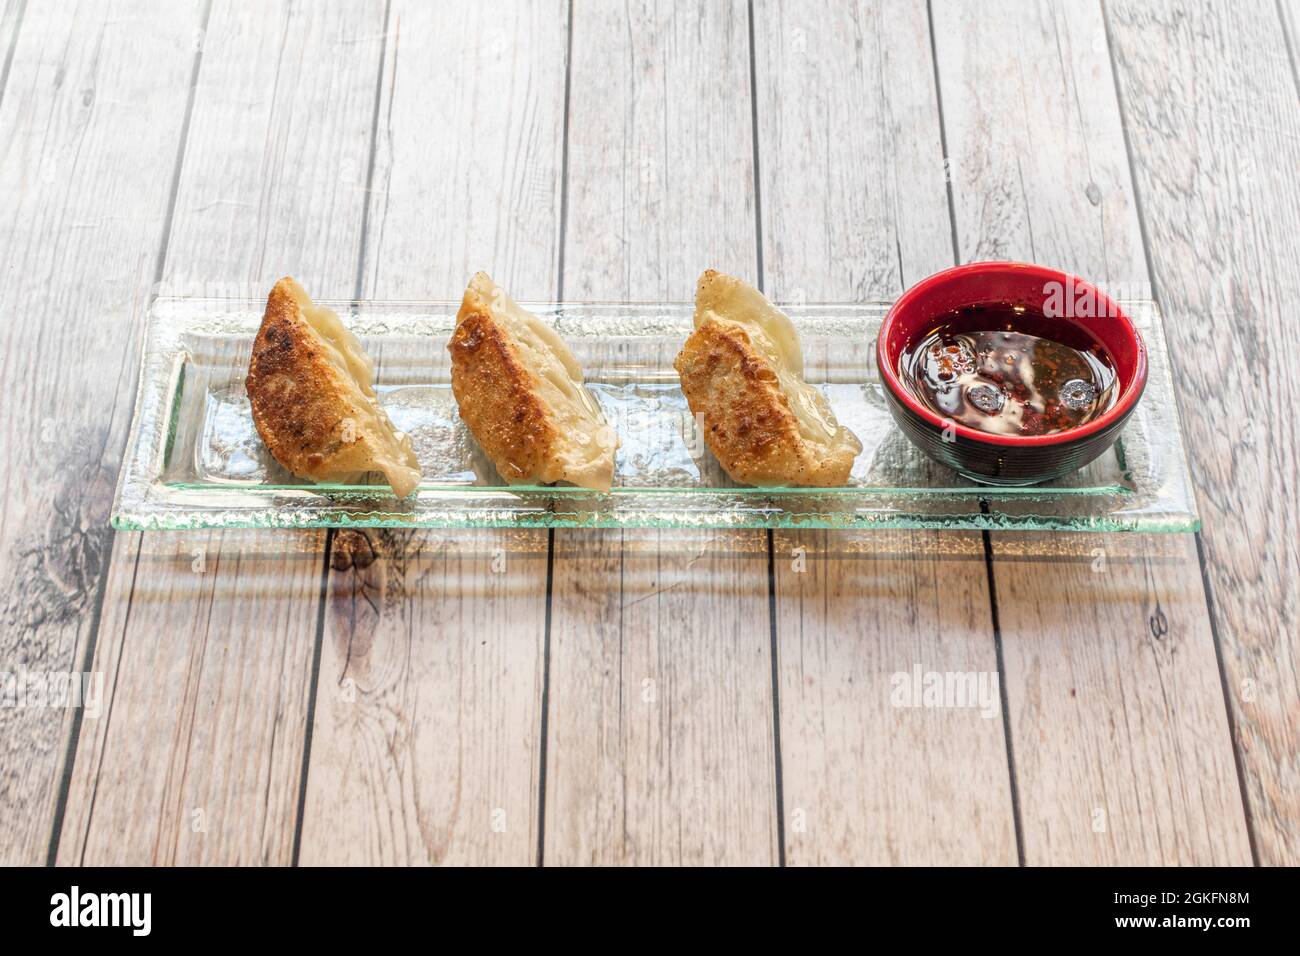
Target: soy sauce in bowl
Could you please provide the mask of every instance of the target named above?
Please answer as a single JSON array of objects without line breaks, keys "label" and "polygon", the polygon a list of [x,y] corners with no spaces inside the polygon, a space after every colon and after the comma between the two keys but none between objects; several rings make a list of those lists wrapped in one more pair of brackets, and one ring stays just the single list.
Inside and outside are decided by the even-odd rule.
[{"label": "soy sauce in bowl", "polygon": [[931,331],[908,344],[900,354],[898,370],[901,383],[920,402],[941,417],[986,433],[1014,436],[1048,435],[1076,428],[1098,418],[1115,405],[1119,391],[1114,361],[1104,347],[1080,326],[1051,319],[1020,305],[991,304],[961,308],[939,318]]}]

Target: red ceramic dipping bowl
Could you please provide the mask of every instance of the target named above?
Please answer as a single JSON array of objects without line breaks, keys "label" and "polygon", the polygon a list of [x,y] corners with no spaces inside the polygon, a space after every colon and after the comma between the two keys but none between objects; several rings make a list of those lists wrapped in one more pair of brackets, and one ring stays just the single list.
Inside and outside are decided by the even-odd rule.
[{"label": "red ceramic dipping bowl", "polygon": [[[997,485],[1026,485],[1054,479],[1083,467],[1111,447],[1146,387],[1147,349],[1132,322],[1109,297],[1085,281],[1053,268],[1013,262],[980,262],[945,270],[912,286],[893,305],[882,324],[877,345],[877,366],[890,411],[905,435],[931,458],[978,482]],[[1106,413],[1083,425],[1052,434],[1026,436],[986,433],[945,419],[921,403],[899,378],[900,355],[909,344],[931,333],[945,316],[959,308],[997,304],[1018,306],[1047,315],[1050,321],[1081,326],[1105,347],[1113,361],[1119,385],[1118,400]]]}]

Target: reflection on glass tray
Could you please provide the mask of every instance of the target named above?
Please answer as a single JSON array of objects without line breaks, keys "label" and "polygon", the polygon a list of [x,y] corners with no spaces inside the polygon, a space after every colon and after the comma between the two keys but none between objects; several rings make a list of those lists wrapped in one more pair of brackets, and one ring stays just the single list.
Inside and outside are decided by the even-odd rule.
[{"label": "reflection on glass tray", "polygon": [[395,425],[410,434],[424,474],[420,490],[400,501],[383,485],[313,485],[292,477],[270,458],[254,429],[243,384],[251,345],[264,305],[251,300],[158,298],[148,317],[135,416],[112,515],[115,529],[377,527],[909,528],[1185,532],[1200,528],[1183,446],[1161,317],[1153,302],[1123,303],[1150,347],[1147,391],[1114,448],[1082,471],[1054,483],[1026,488],[994,488],[975,484],[922,456],[894,426],[877,383],[873,343],[888,304],[784,305],[802,335],[807,379],[824,390],[839,420],[856,432],[864,447],[846,488],[748,488],[732,483],[706,450],[681,393],[672,362],[691,328],[690,304],[525,304],[556,326],[584,367],[587,382],[621,439],[613,488],[608,494],[568,487],[505,485],[462,424],[451,392],[447,349],[456,303],[332,302],[375,361],[377,390]]}]

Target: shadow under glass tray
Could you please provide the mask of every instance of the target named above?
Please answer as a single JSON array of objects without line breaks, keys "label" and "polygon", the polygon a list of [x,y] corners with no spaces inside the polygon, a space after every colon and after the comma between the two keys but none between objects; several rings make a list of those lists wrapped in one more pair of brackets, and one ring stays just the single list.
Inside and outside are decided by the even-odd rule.
[{"label": "shadow under glass tray", "polygon": [[974,484],[926,458],[894,427],[877,380],[873,346],[887,303],[782,306],[801,332],[807,379],[825,392],[838,418],[864,443],[847,487],[823,489],[748,488],[731,482],[704,447],[671,364],[693,325],[691,304],[524,303],[558,329],[580,361],[591,389],[620,438],[614,484],[609,494],[568,487],[506,485],[479,449],[456,412],[446,348],[458,302],[322,302],[337,310],[375,361],[377,392],[397,427],[410,434],[424,475],[417,494],[399,501],[385,485],[312,485],[287,474],[266,452],[253,426],[244,382],[251,345],[265,307],[262,301],[160,297],[155,301],[148,317],[134,419],[111,521],[120,530],[305,527],[406,527],[897,528],[1184,532],[1199,530],[1160,314],[1153,302],[1122,303],[1149,345],[1149,379],[1144,395],[1114,448],[1083,470],[1052,483],[1024,488],[996,488]]}]

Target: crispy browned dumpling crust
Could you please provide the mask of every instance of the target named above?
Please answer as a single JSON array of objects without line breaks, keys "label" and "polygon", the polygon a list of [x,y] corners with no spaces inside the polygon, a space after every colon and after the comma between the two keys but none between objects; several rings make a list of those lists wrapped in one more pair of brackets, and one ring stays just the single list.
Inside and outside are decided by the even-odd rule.
[{"label": "crispy browned dumpling crust", "polygon": [[537,379],[521,362],[508,336],[471,295],[467,292],[450,343],[452,387],[462,418],[506,481],[547,483],[563,479],[563,470],[557,459],[558,432],[546,406],[536,397]]},{"label": "crispy browned dumpling crust", "polygon": [[608,491],[612,483],[617,438],[605,422],[594,397],[585,389],[581,368],[559,335],[536,316],[519,307],[486,273],[478,272],[468,284],[449,345],[453,390],[462,419],[501,475],[509,484],[542,484],[564,481],[597,491]]},{"label": "crispy browned dumpling crust", "polygon": [[[337,480],[346,475],[358,477],[372,469],[376,451],[366,434],[356,426],[364,417],[348,396],[348,387],[299,312],[291,279],[281,279],[270,293],[262,323],[254,343],[246,384],[256,429],[276,461],[297,477],[315,481]],[[400,497],[414,488],[394,487]]]},{"label": "crispy browned dumpling crust", "polygon": [[797,419],[767,360],[754,348],[746,331],[733,325],[709,321],[692,333],[674,363],[692,414],[703,419],[705,443],[734,481],[752,485],[840,486],[846,483],[855,457],[848,453],[826,458],[801,437]]}]

